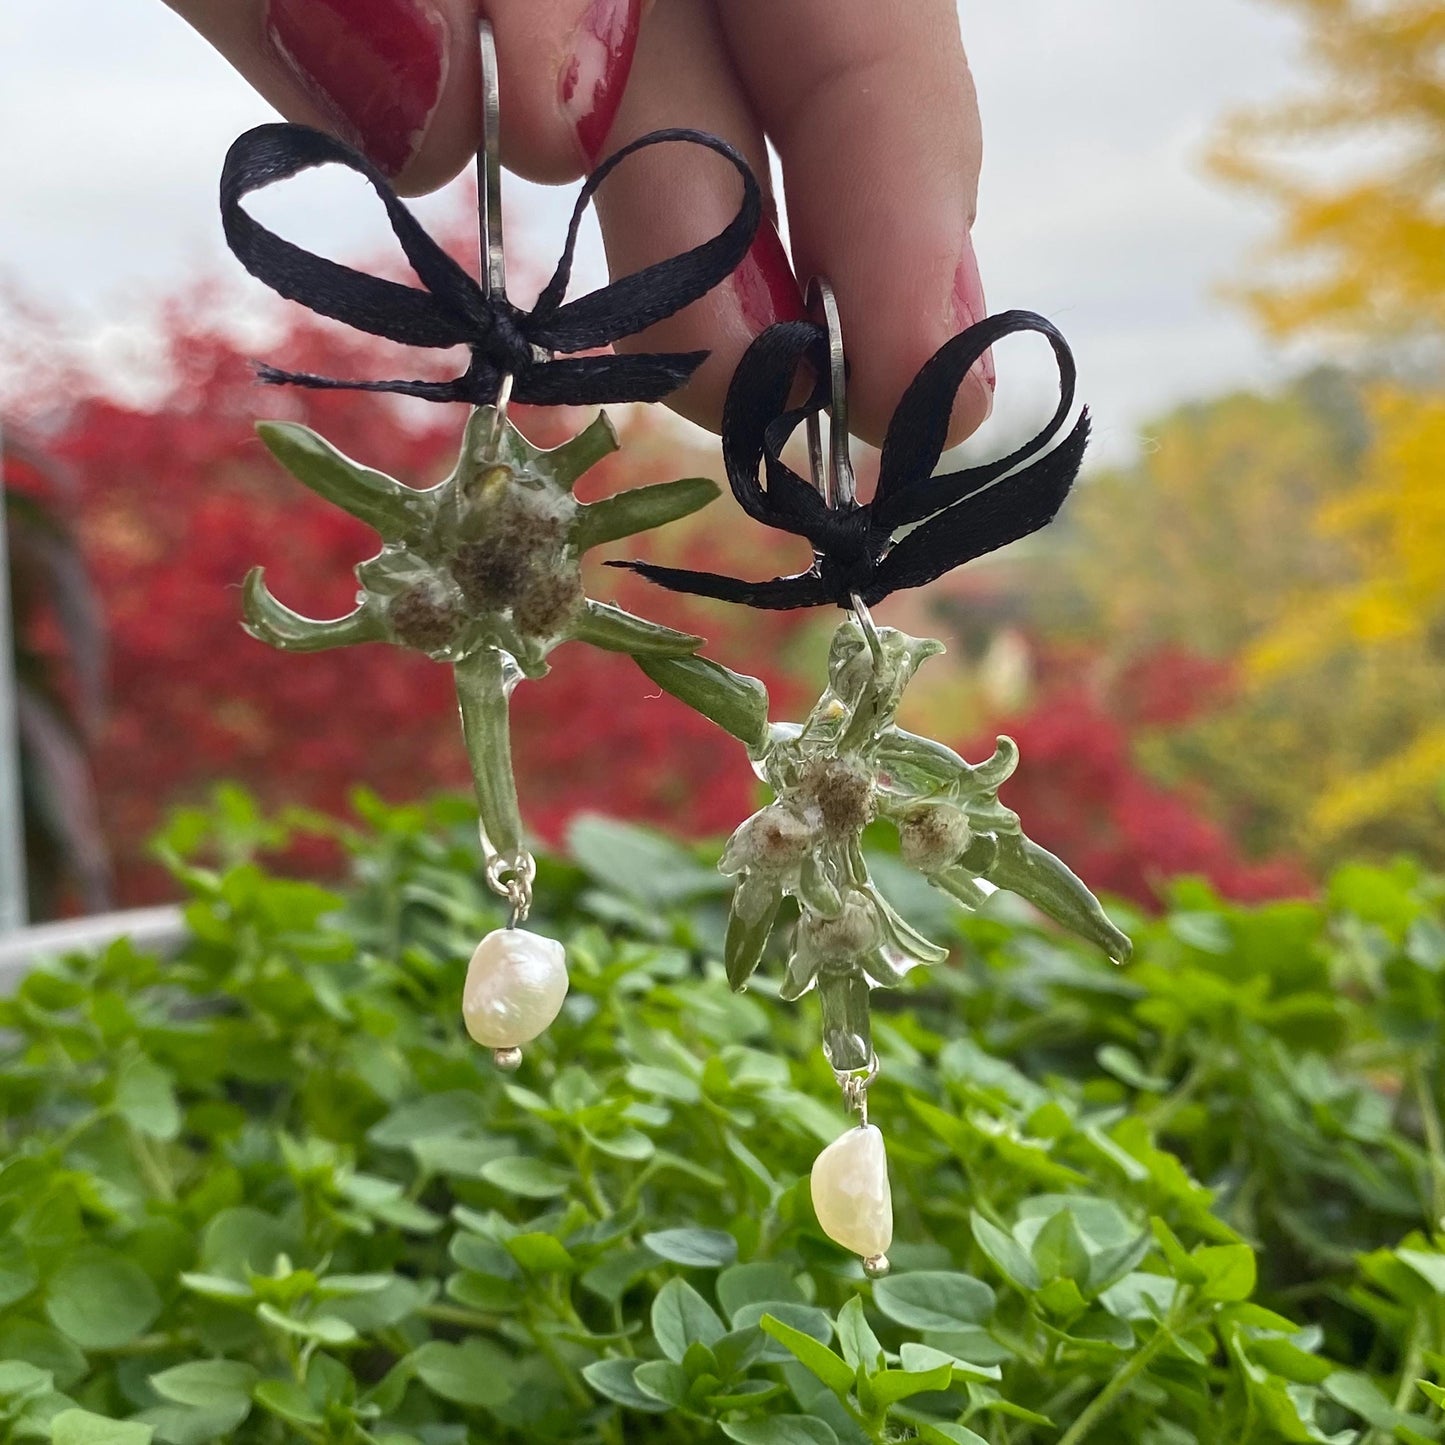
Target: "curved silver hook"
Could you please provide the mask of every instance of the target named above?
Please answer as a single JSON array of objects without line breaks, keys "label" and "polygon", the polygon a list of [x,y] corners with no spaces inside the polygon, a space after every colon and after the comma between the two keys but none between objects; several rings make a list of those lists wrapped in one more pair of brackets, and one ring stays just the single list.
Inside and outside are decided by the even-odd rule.
[{"label": "curved silver hook", "polygon": [[481,279],[487,294],[505,293],[505,263],[503,245],[501,203],[500,130],[500,95],[495,40],[490,22],[484,18],[478,22],[481,69],[483,136],[476,157]]},{"label": "curved silver hook", "polygon": [[851,506],[856,499],[856,483],[849,451],[848,411],[846,385],[846,363],[840,318],[836,298],[829,282],[823,276],[814,276],[807,287],[807,304],[810,311],[821,305],[829,352],[830,422],[828,467],[826,479],[824,473],[820,429],[816,413],[807,418],[807,435],[813,482],[830,507]]}]

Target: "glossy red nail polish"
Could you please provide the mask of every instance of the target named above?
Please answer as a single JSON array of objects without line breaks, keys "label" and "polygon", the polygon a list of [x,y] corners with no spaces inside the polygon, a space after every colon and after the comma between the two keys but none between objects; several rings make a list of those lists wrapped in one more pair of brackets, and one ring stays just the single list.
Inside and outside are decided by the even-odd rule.
[{"label": "glossy red nail polish", "polygon": [[[955,328],[962,331],[984,319],[988,312],[976,256],[971,242],[966,241],[964,251],[955,272],[952,295],[952,315]],[[980,359],[975,368],[991,392],[996,388],[996,373],[991,348]]]},{"label": "glossy red nail polish", "polygon": [[760,332],[777,321],[803,319],[806,314],[803,298],[778,232],[770,221],[763,219],[750,249],[730,278],[744,320],[752,331]]},{"label": "glossy red nail polish", "polygon": [[310,94],[326,110],[339,134],[360,147],[383,170],[396,175],[417,152],[445,80],[447,32],[440,18],[421,0],[268,0],[265,31],[272,48]]},{"label": "glossy red nail polish", "polygon": [[572,53],[559,78],[559,98],[562,109],[573,124],[581,150],[590,165],[598,159],[612,127],[634,59],[643,0],[593,0],[573,37]]}]

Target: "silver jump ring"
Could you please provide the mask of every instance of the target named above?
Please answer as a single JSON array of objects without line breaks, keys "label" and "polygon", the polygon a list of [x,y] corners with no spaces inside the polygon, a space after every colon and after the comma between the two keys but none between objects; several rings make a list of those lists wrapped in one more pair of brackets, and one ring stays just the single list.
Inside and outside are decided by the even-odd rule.
[{"label": "silver jump ring", "polygon": [[860,1127],[868,1124],[868,1091],[879,1075],[880,1065],[875,1051],[871,1056],[866,1070],[862,1072],[834,1071],[835,1080],[842,1091],[846,1110],[859,1113]]},{"label": "silver jump ring", "polygon": [[509,929],[526,920],[532,903],[532,889],[536,872],[535,860],[529,852],[520,850],[510,857],[496,853],[487,860],[485,871],[486,882],[492,891],[507,900],[510,907]]}]

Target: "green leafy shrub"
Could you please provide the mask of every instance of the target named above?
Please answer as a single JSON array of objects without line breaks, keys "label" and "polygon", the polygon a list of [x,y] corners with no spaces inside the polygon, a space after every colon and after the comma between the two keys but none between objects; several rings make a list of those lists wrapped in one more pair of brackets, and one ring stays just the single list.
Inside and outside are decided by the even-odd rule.
[{"label": "green leafy shrub", "polygon": [[845,1126],[810,1008],[771,1001],[767,964],[746,996],[728,992],[719,961],[726,888],[706,859],[652,835],[591,819],[574,831],[575,864],[542,860],[536,926],[567,941],[574,989],[562,1017],[510,1078],[465,1038],[457,1011],[464,958],[501,914],[479,880],[468,805],[388,810],[366,800],[345,896],[270,876],[246,854],[281,837],[232,796],[222,818],[181,817],[164,844],[189,894],[190,942],[164,963],[125,944],[37,969],[0,1006],[4,1155],[0,1199],[0,1439],[73,1445],[263,1441],[731,1441],[776,1445],[918,1439],[940,1445],[1436,1441],[1445,1397],[1445,1148],[1441,1128],[1442,886],[1408,867],[1340,872],[1326,901],[1241,909],[1182,885],[1167,917],[1137,924],[1138,963],[1125,973],[1031,922],[1002,894],[969,919],[880,855],[876,872],[902,909],[957,952],[918,989],[881,996],[874,1115],[888,1138],[898,1220],[893,1276],[873,1283],[815,1227],[805,1181],[813,1156]]}]

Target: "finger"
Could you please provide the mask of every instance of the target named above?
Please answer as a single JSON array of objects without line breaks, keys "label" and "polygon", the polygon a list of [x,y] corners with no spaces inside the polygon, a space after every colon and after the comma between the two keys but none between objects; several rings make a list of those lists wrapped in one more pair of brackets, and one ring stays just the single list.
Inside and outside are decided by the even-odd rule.
[{"label": "finger", "polygon": [[[477,0],[167,0],[286,118],[320,127],[356,144],[410,195],[433,189],[457,173],[475,153],[481,132]],[[502,157],[508,167],[536,181],[573,180],[594,158],[616,112],[631,67],[644,0],[485,0],[496,39],[502,107]]]},{"label": "finger", "polygon": [[[608,152],[653,129],[674,126],[692,127],[721,136],[742,151],[768,195],[768,159],[761,128],[744,99],[711,6],[704,0],[670,0],[652,10],[640,37],[630,82],[605,145]],[[611,274],[617,277],[700,243],[723,228],[738,210],[738,181],[731,169],[701,148],[678,144],[654,147],[619,168],[598,193],[598,208]],[[711,354],[686,387],[667,400],[671,408],[716,431],[731,374],[751,339],[773,322],[802,316],[802,299],[774,224],[765,216],[750,252],[732,276],[699,301],[618,347],[630,351],[707,349]],[[769,197],[764,210],[775,212]]]},{"label": "finger", "polygon": [[[982,156],[976,100],[961,41],[954,0],[727,0],[718,9],[747,92],[781,158],[792,245],[799,276],[825,275],[837,293],[850,363],[850,409],[858,434],[878,443],[905,387],[940,344],[985,315],[983,292],[970,239]],[[992,407],[992,363],[986,358],[961,387],[954,415],[953,441],[975,429]]]}]

